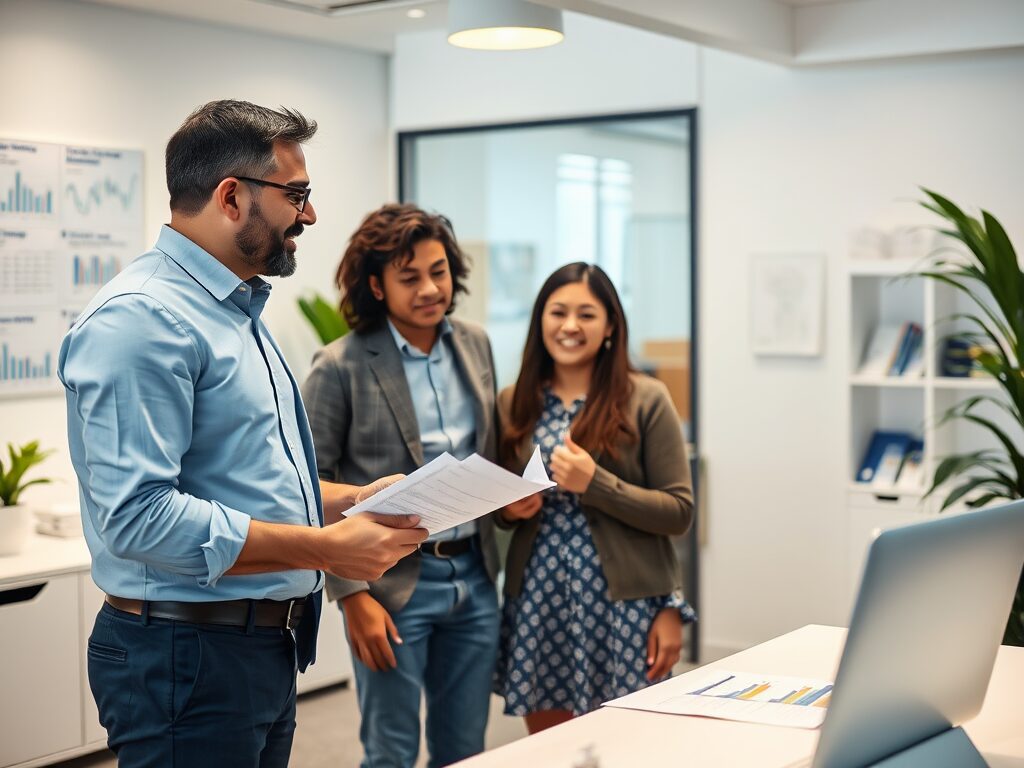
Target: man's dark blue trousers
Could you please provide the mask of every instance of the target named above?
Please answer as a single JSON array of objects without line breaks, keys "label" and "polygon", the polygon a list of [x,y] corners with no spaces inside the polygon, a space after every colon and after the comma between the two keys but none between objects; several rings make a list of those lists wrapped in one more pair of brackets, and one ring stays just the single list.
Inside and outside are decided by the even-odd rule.
[{"label": "man's dark blue trousers", "polygon": [[295,726],[296,647],[291,631],[281,628],[216,626],[134,615],[103,604],[88,643],[88,676],[110,747],[117,754],[119,768],[255,768],[284,768],[288,763]]}]

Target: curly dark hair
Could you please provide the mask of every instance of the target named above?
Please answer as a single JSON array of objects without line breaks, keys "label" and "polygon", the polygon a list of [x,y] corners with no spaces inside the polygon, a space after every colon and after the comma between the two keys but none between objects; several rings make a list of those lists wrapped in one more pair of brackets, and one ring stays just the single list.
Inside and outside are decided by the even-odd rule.
[{"label": "curly dark hair", "polygon": [[469,269],[469,259],[459,247],[450,221],[442,215],[429,213],[413,204],[387,204],[367,215],[351,237],[338,267],[335,280],[342,297],[340,307],[350,327],[359,334],[380,327],[387,315],[386,305],[374,297],[370,287],[370,277],[374,276],[383,283],[382,272],[387,265],[397,261],[402,265],[413,259],[413,248],[423,240],[437,240],[444,247],[453,281],[452,302],[446,313],[454,311],[456,294],[469,292],[465,282]]}]

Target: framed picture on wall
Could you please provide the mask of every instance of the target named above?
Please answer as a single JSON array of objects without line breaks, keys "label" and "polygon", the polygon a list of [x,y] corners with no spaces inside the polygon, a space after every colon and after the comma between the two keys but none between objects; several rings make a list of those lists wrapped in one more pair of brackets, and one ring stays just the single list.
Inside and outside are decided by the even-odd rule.
[{"label": "framed picture on wall", "polygon": [[750,307],[751,323],[751,345],[754,354],[770,356],[817,356],[822,353],[825,276],[825,260],[823,254],[755,254],[750,257],[751,291]]}]

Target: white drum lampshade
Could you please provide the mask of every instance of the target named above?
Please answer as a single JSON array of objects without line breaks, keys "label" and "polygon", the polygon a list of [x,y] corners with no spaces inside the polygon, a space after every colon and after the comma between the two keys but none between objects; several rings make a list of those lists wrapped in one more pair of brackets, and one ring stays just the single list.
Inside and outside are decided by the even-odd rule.
[{"label": "white drum lampshade", "polygon": [[562,11],[523,0],[448,0],[448,42],[458,47],[488,50],[516,50],[545,47],[562,42],[563,36]]}]

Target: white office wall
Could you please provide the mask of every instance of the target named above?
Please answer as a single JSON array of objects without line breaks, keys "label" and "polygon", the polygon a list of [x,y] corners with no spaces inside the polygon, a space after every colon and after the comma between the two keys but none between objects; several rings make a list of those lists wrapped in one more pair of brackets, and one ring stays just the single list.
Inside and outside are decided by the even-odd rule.
[{"label": "white office wall", "polygon": [[[1024,51],[806,70],[791,70],[709,50],[703,54],[702,112],[701,387],[702,448],[708,458],[711,531],[705,558],[705,616],[709,635],[725,644],[756,642],[810,621],[844,624],[848,621],[845,511],[846,347],[848,328],[843,267],[852,231],[866,223],[884,226],[937,221],[913,202],[921,197],[917,185],[929,186],[966,206],[983,206],[1002,219],[1019,248],[1024,241],[1024,210],[1019,183],[1024,157],[1019,127],[1024,119]],[[828,258],[825,354],[808,361],[753,357],[750,352],[746,261],[753,252],[823,252]]]},{"label": "white office wall", "polygon": [[[698,105],[699,109],[700,252],[699,257],[700,414],[701,450],[707,461],[707,545],[703,552],[703,623],[706,643],[722,647],[744,647],[809,622],[843,624],[847,621],[845,473],[846,312],[841,274],[851,231],[866,224],[888,225],[929,220],[913,203],[919,184],[930,185],[967,205],[983,205],[1002,218],[1018,244],[1024,242],[1024,207],[1018,188],[1024,155],[1018,127],[1024,123],[1024,52],[1012,52],[792,70],[597,21],[568,16],[566,46],[542,53],[493,55],[451,50],[439,33],[400,36],[392,65],[393,122],[397,130]],[[754,358],[749,345],[747,264],[751,252],[820,252],[827,256],[826,348],[820,359]]]},{"label": "white office wall", "polygon": [[[383,56],[83,3],[58,0],[3,0],[0,4],[0,137],[142,149],[145,153],[145,238],[153,243],[161,224],[169,220],[162,156],[167,139],[195,106],[217,98],[239,98],[274,107],[294,107],[320,122],[320,129],[305,151],[319,221],[299,238],[299,269],[293,277],[277,281],[265,317],[300,379],[304,375],[317,343],[294,303],[304,288],[330,294],[335,267],[347,237],[365,212],[383,202],[388,195],[387,66]],[[77,499],[77,490],[66,448],[64,397],[60,396],[0,401],[0,444],[38,439],[60,452],[38,470],[60,478],[61,483],[33,488],[24,500],[38,504]]]}]

